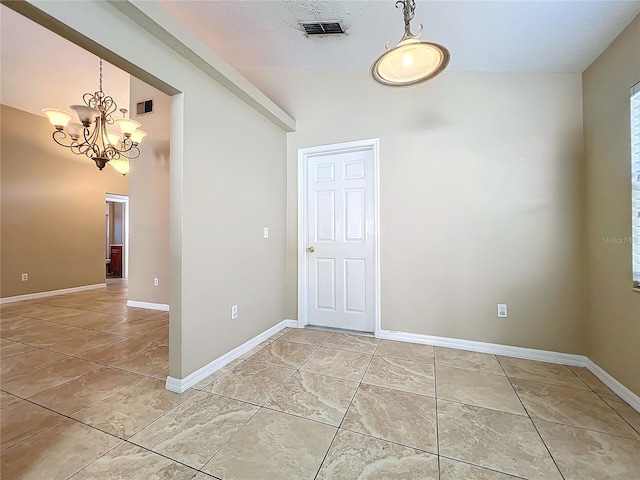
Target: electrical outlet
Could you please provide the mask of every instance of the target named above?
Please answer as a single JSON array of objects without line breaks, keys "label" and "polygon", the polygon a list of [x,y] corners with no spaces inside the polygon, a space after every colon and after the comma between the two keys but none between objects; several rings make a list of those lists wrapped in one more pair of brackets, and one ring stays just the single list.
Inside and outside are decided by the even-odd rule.
[{"label": "electrical outlet", "polygon": [[264,227],[263,233],[263,237],[266,239],[270,238],[269,237],[269,229],[268,227]]},{"label": "electrical outlet", "polygon": [[231,308],[231,319],[236,319],[238,315],[238,307],[237,305],[233,305]]},{"label": "electrical outlet", "polygon": [[28,273],[25,273],[21,274],[21,280],[24,281],[28,281],[29,277],[28,279]]},{"label": "electrical outlet", "polygon": [[155,277],[153,281],[155,287],[159,286],[159,278],[157,277]]},{"label": "electrical outlet", "polygon": [[498,304],[497,307],[497,316],[500,318],[506,318],[508,317],[508,313],[507,304]]}]

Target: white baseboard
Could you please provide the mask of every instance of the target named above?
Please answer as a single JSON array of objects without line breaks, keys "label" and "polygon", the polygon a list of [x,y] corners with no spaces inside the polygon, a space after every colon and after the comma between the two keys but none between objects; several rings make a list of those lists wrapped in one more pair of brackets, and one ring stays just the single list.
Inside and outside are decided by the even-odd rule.
[{"label": "white baseboard", "polygon": [[383,339],[430,345],[505,356],[566,365],[585,367],[590,371],[622,399],[640,413],[640,397],[626,387],[586,356],[497,344],[442,337],[385,330],[381,330],[378,337]]},{"label": "white baseboard", "polygon": [[127,302],[127,306],[130,307],[142,308],[147,309],[163,311],[169,311],[171,307],[167,304],[154,303],[138,301],[128,300]]},{"label": "white baseboard", "polygon": [[101,284],[96,284],[63,289],[50,291],[33,293],[10,297],[0,298],[0,304],[5,304],[28,300],[73,293],[102,288],[106,288],[106,283],[99,283]]},{"label": "white baseboard", "polygon": [[205,378],[234,360],[286,327],[297,328],[297,321],[289,320],[284,320],[279,323],[249,340],[243,344],[188,375],[184,378],[180,379],[168,376],[166,382],[166,389],[178,393],[182,393]]},{"label": "white baseboard", "polygon": [[505,356],[575,366],[586,366],[587,357],[580,355],[561,353],[549,351],[482,342],[426,335],[384,330],[380,330],[379,338],[384,339],[416,343],[471,351]]},{"label": "white baseboard", "polygon": [[634,393],[618,381],[589,358],[587,358],[586,368],[590,371],[615,393],[637,411],[640,412],[640,397]]}]

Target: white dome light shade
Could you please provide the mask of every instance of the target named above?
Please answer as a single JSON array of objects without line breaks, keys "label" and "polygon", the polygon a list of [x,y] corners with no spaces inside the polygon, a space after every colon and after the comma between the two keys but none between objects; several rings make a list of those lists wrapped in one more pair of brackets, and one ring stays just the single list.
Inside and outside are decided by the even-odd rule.
[{"label": "white dome light shade", "polygon": [[119,173],[124,176],[128,174],[130,169],[130,163],[127,157],[122,157],[118,159],[111,160],[107,163]]},{"label": "white dome light shade", "polygon": [[50,122],[56,129],[60,130],[64,129],[72,118],[72,114],[66,111],[55,109],[50,108],[46,109],[41,110],[48,118]]},{"label": "white dome light shade", "polygon": [[75,111],[81,123],[86,127],[90,126],[94,121],[97,118],[101,116],[100,112],[96,109],[83,105],[71,105],[70,108]]},{"label": "white dome light shade", "polygon": [[130,139],[134,145],[138,145],[147,134],[146,132],[142,130],[136,129],[131,135]]},{"label": "white dome light shade", "polygon": [[410,86],[431,79],[440,73],[447,67],[450,57],[448,50],[442,46],[432,43],[419,41],[416,37],[404,39],[395,47],[386,52],[377,59],[372,66],[371,71],[372,78],[379,83],[390,86]]},{"label": "white dome light shade", "polygon": [[80,137],[84,129],[84,127],[78,123],[74,122],[70,122],[67,126],[67,131],[73,140],[78,140]]},{"label": "white dome light shade", "polygon": [[112,145],[113,147],[117,147],[121,139],[121,135],[117,133],[108,131],[110,132],[107,132],[108,139],[108,143]]},{"label": "white dome light shade", "polygon": [[118,124],[122,131],[125,136],[130,137],[142,124],[138,122],[127,118],[122,118],[114,120]]}]

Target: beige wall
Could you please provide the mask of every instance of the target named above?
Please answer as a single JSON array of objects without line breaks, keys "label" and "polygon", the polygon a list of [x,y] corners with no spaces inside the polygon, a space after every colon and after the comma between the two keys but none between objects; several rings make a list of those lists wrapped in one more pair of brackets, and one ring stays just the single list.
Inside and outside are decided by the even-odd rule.
[{"label": "beige wall", "polygon": [[630,140],[630,88],[640,80],[640,16],[636,18],[625,30],[583,74],[585,146],[587,181],[587,263],[588,273],[587,320],[588,356],[600,366],[635,393],[640,395],[640,293],[632,291],[631,243],[607,243],[606,238],[629,238],[631,233]]},{"label": "beige wall", "polygon": [[[38,8],[114,53],[134,66],[163,81],[183,93],[172,97],[170,191],[170,260],[171,266],[169,375],[182,378],[281,321],[284,315],[286,213],[286,134],[271,122],[107,3],[108,2],[33,2]],[[239,305],[238,319],[230,321],[230,308],[234,303]],[[263,226],[270,226],[270,239],[262,239]],[[86,18],[100,18],[102,22],[87,22]],[[113,64],[125,66],[114,59]]]},{"label": "beige wall", "polygon": [[[105,192],[128,195],[128,181],[108,166],[101,172],[90,159],[76,156],[55,144],[51,137],[52,128],[47,119],[2,105],[0,174],[1,178],[1,298],[101,283],[105,283]],[[28,272],[29,280],[22,283],[20,275]]]},{"label": "beige wall", "polygon": [[[297,318],[297,150],[303,147],[376,137],[380,139],[381,316],[384,329],[576,353],[583,352],[583,184],[581,83],[579,75],[446,73],[425,85],[407,89],[390,89],[376,86],[364,71],[261,71],[243,72],[296,119],[298,131],[288,135],[288,183],[287,318]],[[508,303],[509,319],[496,319],[496,303]]]},{"label": "beige wall", "polygon": [[[162,304],[169,304],[170,269],[169,250],[169,199],[171,98],[154,88],[131,76],[131,93],[130,118],[142,123],[141,129],[149,134],[140,145],[141,155],[130,163],[130,229],[129,300]],[[153,98],[154,104],[154,113],[138,117],[135,113],[136,102]],[[154,276],[159,279],[159,284],[156,288],[153,283]]]}]

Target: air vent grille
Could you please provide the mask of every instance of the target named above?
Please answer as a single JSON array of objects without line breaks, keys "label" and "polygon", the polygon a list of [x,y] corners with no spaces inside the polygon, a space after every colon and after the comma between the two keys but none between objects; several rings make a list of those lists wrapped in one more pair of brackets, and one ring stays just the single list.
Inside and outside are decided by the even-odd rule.
[{"label": "air vent grille", "polygon": [[325,22],[300,22],[300,24],[304,30],[307,35],[335,35],[344,34],[345,32],[340,23],[336,21],[329,21]]}]

